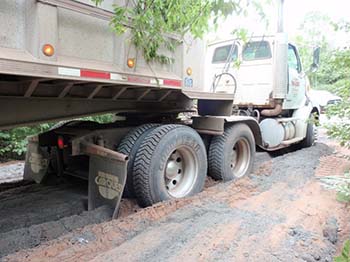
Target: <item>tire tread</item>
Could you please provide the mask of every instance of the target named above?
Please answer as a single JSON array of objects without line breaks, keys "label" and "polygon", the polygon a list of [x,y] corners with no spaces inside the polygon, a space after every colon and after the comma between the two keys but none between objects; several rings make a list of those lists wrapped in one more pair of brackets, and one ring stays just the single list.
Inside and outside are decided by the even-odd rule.
[{"label": "tire tread", "polygon": [[[133,151],[135,151],[134,147],[136,146],[137,142],[142,136],[143,134],[151,129],[155,128],[159,126],[159,124],[155,124],[151,123],[150,124],[146,124],[136,127],[130,131],[128,133],[122,140],[118,146],[116,150],[121,153],[130,156],[130,155]],[[129,161],[127,171],[127,180],[125,190],[125,195],[128,197],[134,197],[135,195],[135,191],[133,187],[133,183],[134,163],[135,158],[133,156]]]},{"label": "tire tread", "polygon": [[173,125],[167,125],[161,126],[155,129],[150,133],[148,135],[142,143],[139,149],[135,159],[134,169],[133,184],[137,200],[139,204],[144,207],[149,206],[156,203],[151,194],[150,181],[150,164],[152,160],[152,156],[157,146],[162,138],[170,131],[185,126],[181,125],[171,124]]}]

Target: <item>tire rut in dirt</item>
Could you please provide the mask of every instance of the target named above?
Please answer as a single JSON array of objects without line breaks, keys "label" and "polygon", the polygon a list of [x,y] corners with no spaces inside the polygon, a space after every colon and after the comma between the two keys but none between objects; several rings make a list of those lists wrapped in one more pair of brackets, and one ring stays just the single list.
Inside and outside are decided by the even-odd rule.
[{"label": "tire rut in dirt", "polygon": [[47,186],[36,184],[24,185],[24,181],[20,187],[13,188],[0,192],[0,257],[7,255],[22,249],[31,248],[49,240],[54,239],[75,229],[90,224],[102,222],[110,219],[112,212],[111,208],[103,207],[93,211],[86,211],[87,191],[85,186],[70,184],[64,184],[53,186]]},{"label": "tire rut in dirt", "polygon": [[1,233],[42,223],[81,213],[85,210],[85,192],[80,189],[75,188],[70,185],[50,186],[45,186],[34,184],[11,189],[0,193],[0,233]]}]

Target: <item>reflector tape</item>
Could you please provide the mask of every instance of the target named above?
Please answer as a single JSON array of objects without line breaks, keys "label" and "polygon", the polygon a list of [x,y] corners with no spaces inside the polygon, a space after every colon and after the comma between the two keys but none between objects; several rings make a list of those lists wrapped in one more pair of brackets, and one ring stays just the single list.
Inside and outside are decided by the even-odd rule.
[{"label": "reflector tape", "polygon": [[76,77],[91,78],[104,79],[120,81],[124,81],[134,83],[149,85],[163,85],[175,87],[182,87],[182,80],[166,79],[154,78],[135,76],[130,76],[114,73],[99,71],[88,70],[78,69],[73,68],[59,67],[58,72],[59,75]]},{"label": "reflector tape", "polygon": [[83,77],[92,78],[109,79],[111,79],[111,74],[106,72],[91,71],[85,70],[81,70],[80,72],[80,76]]},{"label": "reflector tape", "polygon": [[151,84],[160,85],[164,85],[164,80],[162,79],[151,79],[150,82]]},{"label": "reflector tape", "polygon": [[127,79],[127,77],[119,74],[113,73],[111,73],[110,78],[111,80],[115,80],[126,81]]},{"label": "reflector tape", "polygon": [[180,80],[176,80],[164,79],[164,85],[171,86],[181,87],[182,85],[182,81]]},{"label": "reflector tape", "polygon": [[59,67],[58,70],[58,74],[61,75],[71,76],[80,77],[80,69],[67,68]]}]

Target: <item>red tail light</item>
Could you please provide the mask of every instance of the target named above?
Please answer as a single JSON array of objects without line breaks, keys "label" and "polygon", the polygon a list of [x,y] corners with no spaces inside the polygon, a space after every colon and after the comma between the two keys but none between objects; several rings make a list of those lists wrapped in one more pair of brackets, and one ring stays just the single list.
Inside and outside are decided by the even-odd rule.
[{"label": "red tail light", "polygon": [[59,149],[64,149],[64,145],[65,146],[63,137],[59,136],[57,141],[57,145]]}]

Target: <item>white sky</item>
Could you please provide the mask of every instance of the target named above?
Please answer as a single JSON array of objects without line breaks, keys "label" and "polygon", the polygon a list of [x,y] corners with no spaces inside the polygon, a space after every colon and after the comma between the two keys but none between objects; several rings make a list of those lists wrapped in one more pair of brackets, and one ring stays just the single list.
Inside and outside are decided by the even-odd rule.
[{"label": "white sky", "polygon": [[350,1],[348,0],[285,0],[285,8],[286,26],[286,30],[291,34],[295,32],[297,28],[303,20],[303,19],[308,12],[317,11],[325,14],[335,20],[339,20],[343,18],[345,19],[349,19],[349,15]]},{"label": "white sky", "polygon": [[[345,19],[349,21],[350,0],[285,0],[285,6],[284,10],[285,18],[285,29],[291,37],[296,34],[298,29],[306,14],[313,11],[317,11],[325,14],[335,20]],[[271,25],[270,32],[266,32],[265,26],[264,26],[259,22],[258,17],[250,12],[247,18],[241,18],[233,17],[229,18],[223,23],[219,27],[216,33],[212,33],[208,35],[208,39],[212,40],[216,38],[226,38],[236,27],[244,27],[246,28],[255,35],[270,34],[275,32],[276,28],[276,23],[277,10],[276,6],[271,6],[267,11],[266,9],[267,14],[271,19]],[[273,3],[277,3],[278,0],[272,0]]]}]

